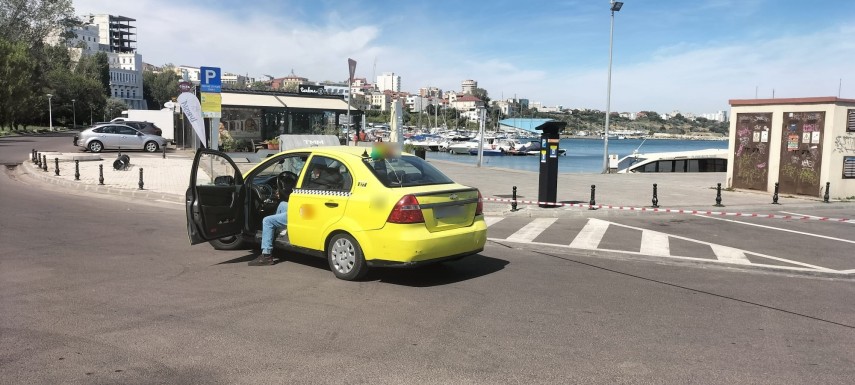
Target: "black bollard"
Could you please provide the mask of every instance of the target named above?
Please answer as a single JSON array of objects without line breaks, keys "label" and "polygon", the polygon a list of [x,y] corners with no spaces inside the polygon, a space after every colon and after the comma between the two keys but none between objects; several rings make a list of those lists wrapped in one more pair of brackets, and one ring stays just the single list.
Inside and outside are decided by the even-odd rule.
[{"label": "black bollard", "polygon": [[80,179],[79,164],[79,160],[75,160],[75,180],[79,181]]},{"label": "black bollard", "polygon": [[830,186],[830,182],[828,182],[827,181],[824,195],[823,200],[824,203],[829,203],[830,194],[829,193]]},{"label": "black bollard", "polygon": [[723,205],[721,203],[722,199],[721,194],[721,183],[717,183],[717,187],[716,204],[713,206],[719,207],[723,207]]},{"label": "black bollard", "polygon": [[46,155],[43,155],[42,162],[42,169],[45,173],[46,172],[48,171],[47,160]]},{"label": "black bollard", "polygon": [[32,149],[31,158],[32,163],[36,163],[36,150],[34,149]]},{"label": "black bollard", "polygon": [[657,208],[659,207],[658,202],[657,188],[657,184],[654,183],[653,186],[653,191],[652,206],[653,208]]},{"label": "black bollard", "polygon": [[36,158],[35,163],[37,166],[37,168],[41,168],[41,153],[39,152],[36,153]]},{"label": "black bollard", "polygon": [[774,188],[773,199],[772,204],[780,204],[778,203],[779,195],[779,184],[777,181],[774,186]]},{"label": "black bollard", "polygon": [[104,164],[99,164],[99,185],[104,185],[103,165]]},{"label": "black bollard", "polygon": [[55,161],[55,174],[56,176],[60,176],[58,156],[57,158],[56,156]]},{"label": "black bollard", "polygon": [[596,205],[595,196],[595,185],[592,184],[591,187],[591,195],[589,205],[589,210],[595,210],[594,205]]},{"label": "black bollard", "polygon": [[511,211],[517,211],[517,186],[513,186],[512,191],[512,196]]},{"label": "black bollard", "polygon": [[139,190],[143,190],[144,183],[143,180],[143,168],[140,168],[139,171],[139,180],[138,184],[139,186]]},{"label": "black bollard", "polygon": [[165,159],[166,159],[166,147],[167,147],[164,143],[164,146],[162,146],[162,158]]}]

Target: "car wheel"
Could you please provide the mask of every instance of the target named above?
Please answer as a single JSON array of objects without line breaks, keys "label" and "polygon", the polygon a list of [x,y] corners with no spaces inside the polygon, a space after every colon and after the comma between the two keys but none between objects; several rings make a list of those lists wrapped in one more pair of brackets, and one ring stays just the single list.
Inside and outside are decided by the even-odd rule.
[{"label": "car wheel", "polygon": [[245,248],[245,244],[243,239],[239,236],[231,236],[209,241],[209,242],[215,249],[220,250],[237,250]]},{"label": "car wheel", "polygon": [[152,141],[150,141],[146,143],[144,147],[145,151],[150,152],[154,152],[158,151],[158,147],[159,148],[157,143]]},{"label": "car wheel", "polygon": [[340,279],[350,281],[357,280],[364,276],[368,270],[361,248],[356,240],[348,234],[340,233],[332,237],[328,243],[326,252],[328,261],[333,274]]},{"label": "car wheel", "polygon": [[90,151],[94,153],[100,153],[103,149],[103,145],[101,142],[97,141],[92,141],[87,146]]}]

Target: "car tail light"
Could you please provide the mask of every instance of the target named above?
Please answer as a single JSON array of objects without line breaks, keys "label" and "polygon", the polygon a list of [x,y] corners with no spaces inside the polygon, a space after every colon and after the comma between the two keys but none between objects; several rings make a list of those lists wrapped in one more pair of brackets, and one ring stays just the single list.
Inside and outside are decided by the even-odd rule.
[{"label": "car tail light", "polygon": [[479,189],[478,194],[478,199],[476,207],[475,215],[482,215],[483,213],[483,199]]},{"label": "car tail light", "polygon": [[414,195],[406,195],[398,201],[392,210],[387,220],[390,223],[423,223],[424,219],[418,200]]}]

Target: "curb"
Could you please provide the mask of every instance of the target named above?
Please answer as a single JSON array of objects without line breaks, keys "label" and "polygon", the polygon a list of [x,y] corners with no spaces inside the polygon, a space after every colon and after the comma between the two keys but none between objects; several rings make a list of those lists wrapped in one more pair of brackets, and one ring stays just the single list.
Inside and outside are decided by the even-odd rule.
[{"label": "curb", "polygon": [[130,189],[107,184],[103,185],[97,185],[87,184],[83,182],[69,181],[63,179],[57,178],[52,174],[38,170],[29,159],[20,164],[24,173],[35,179],[45,183],[66,187],[85,192],[91,192],[137,198],[142,198],[152,200],[160,200],[184,204],[184,196],[169,193],[165,193],[148,190]]}]

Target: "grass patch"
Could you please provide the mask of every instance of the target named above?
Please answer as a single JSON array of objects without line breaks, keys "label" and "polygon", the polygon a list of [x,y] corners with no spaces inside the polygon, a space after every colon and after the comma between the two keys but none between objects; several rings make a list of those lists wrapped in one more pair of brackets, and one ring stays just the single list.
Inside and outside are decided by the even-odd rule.
[{"label": "grass patch", "polygon": [[[21,128],[17,130],[13,130],[6,127],[0,128],[0,137],[8,136],[23,135],[38,134],[52,132],[50,127],[33,126],[26,126],[28,127]],[[67,127],[53,126],[53,132],[66,131]]]}]

